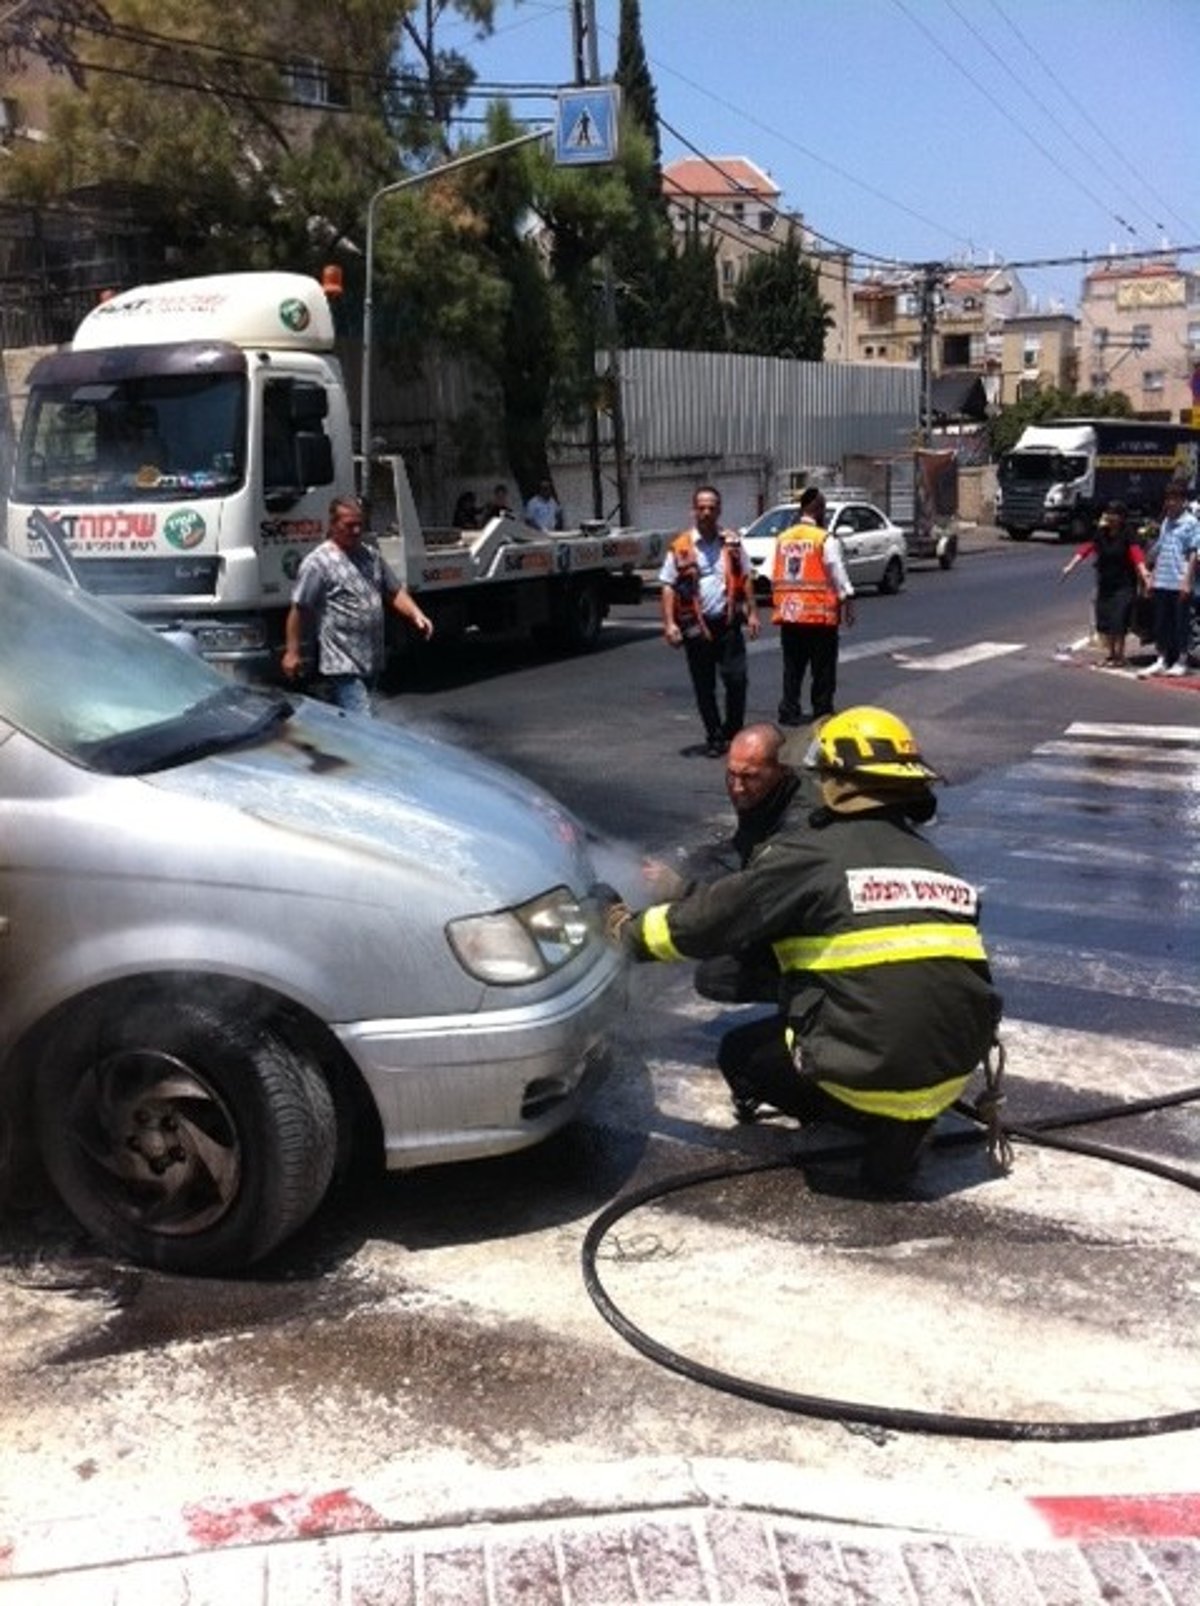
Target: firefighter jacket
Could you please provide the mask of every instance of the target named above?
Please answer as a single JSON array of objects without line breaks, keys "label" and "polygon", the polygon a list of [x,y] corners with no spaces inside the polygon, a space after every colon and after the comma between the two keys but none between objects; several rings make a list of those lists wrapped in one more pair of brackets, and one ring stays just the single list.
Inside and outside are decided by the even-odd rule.
[{"label": "firefighter jacket", "polygon": [[777,624],[836,627],[839,621],[839,594],[824,561],[825,531],[815,524],[802,522],[780,533],[775,543],[772,577],[773,622]]},{"label": "firefighter jacket", "polygon": [[[670,553],[674,566],[675,619],[685,638],[706,635],[710,631],[701,604],[701,567],[695,531],[684,531],[671,542]],[[751,583],[744,551],[739,537],[733,531],[722,531],[720,560],[724,594],[724,623],[739,624],[746,618],[751,599]]]},{"label": "firefighter jacket", "polygon": [[978,931],[978,892],[922,837],[899,807],[842,816],[822,807],[789,818],[754,850],[745,869],[691,890],[682,900],[649,908],[629,922],[624,939],[637,958],[647,960],[704,959],[769,943],[779,968],[781,1009],[798,1070],[835,1098],[861,1112],[906,1120],[931,1119],[957,1099],[993,1041],[1001,1008]]}]

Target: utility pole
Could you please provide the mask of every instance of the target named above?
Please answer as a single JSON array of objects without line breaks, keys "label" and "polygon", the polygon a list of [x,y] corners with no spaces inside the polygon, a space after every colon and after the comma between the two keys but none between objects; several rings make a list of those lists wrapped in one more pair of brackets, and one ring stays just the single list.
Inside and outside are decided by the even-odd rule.
[{"label": "utility pole", "polygon": [[941,265],[936,263],[924,263],[921,272],[920,309],[920,417],[919,425],[920,445],[930,447],[932,436],[932,392],[933,346],[935,334],[937,288],[941,274]]},{"label": "utility pole", "polygon": [[[604,341],[607,351],[606,391],[612,423],[614,463],[617,495],[617,522],[622,525],[628,522],[626,487],[626,454],[615,284],[611,255],[606,251],[602,266],[602,318]],[[595,16],[595,0],[571,0],[572,36],[575,83],[580,86],[600,83],[597,34]],[[599,403],[593,400],[588,419],[588,438],[593,500],[593,516],[600,520],[606,517],[599,435]]]}]

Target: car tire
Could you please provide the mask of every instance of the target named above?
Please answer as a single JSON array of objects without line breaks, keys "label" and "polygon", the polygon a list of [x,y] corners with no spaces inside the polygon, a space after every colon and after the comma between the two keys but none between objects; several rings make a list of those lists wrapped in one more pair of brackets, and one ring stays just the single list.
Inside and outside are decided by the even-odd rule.
[{"label": "car tire", "polygon": [[958,551],[957,538],[952,537],[947,540],[945,545],[938,554],[939,567],[944,571],[952,568],[957,556]]},{"label": "car tire", "polygon": [[899,559],[893,556],[888,561],[878,583],[879,594],[890,595],[897,593],[901,588],[904,582],[904,571],[903,566]]},{"label": "car tire", "polygon": [[316,1068],[265,1019],[237,1007],[150,993],[126,994],[84,1008],[49,1046],[34,1080],[39,1149],[51,1180],[76,1220],[107,1250],[165,1271],[194,1274],[234,1272],[261,1258],[301,1226],[322,1201],[332,1175],[336,1146],[336,1118],[330,1090]]}]

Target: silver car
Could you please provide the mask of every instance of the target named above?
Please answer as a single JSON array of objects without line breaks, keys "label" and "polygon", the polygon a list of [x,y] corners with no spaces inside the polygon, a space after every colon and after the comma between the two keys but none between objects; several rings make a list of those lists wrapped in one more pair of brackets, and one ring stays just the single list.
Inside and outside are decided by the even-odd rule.
[{"label": "silver car", "polygon": [[569,1119],[604,1059],[607,1032],[625,1000],[622,963],[604,938],[584,831],[550,798],[517,776],[431,737],[235,684],[109,606],[0,551],[0,1092],[19,1133],[34,1127],[42,1160],[70,1211],[109,1250],[167,1269],[197,1273],[233,1270],[268,1253],[312,1214],[357,1141],[396,1168],[499,1154],[539,1140]]},{"label": "silver car", "polygon": [[[907,546],[904,531],[873,503],[859,498],[838,499],[833,493],[826,501],[825,529],[838,538],[853,587],[875,586],[883,594],[899,592],[906,577]],[[794,501],[768,509],[742,532],[743,544],[755,574],[756,590],[766,595],[770,591],[772,554],[777,535],[800,521],[800,509]]]}]

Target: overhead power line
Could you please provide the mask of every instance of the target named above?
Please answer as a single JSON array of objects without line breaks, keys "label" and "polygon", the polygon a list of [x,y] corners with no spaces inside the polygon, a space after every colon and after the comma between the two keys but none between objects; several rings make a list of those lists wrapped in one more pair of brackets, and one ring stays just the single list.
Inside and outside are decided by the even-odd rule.
[{"label": "overhead power line", "polygon": [[[990,0],[993,8],[1018,39],[1051,82],[1099,138],[1113,157],[1122,164],[1137,182],[1144,193],[1157,203],[1164,217],[1171,216],[1186,234],[1194,234],[1198,231],[1175,210],[1173,204],[1156,191],[1150,181],[1130,161],[1127,154],[1092,115],[1071,89],[1054,71],[1042,52],[1038,51],[997,0]],[[1155,221],[1155,227],[1165,234],[1164,225]]]}]

